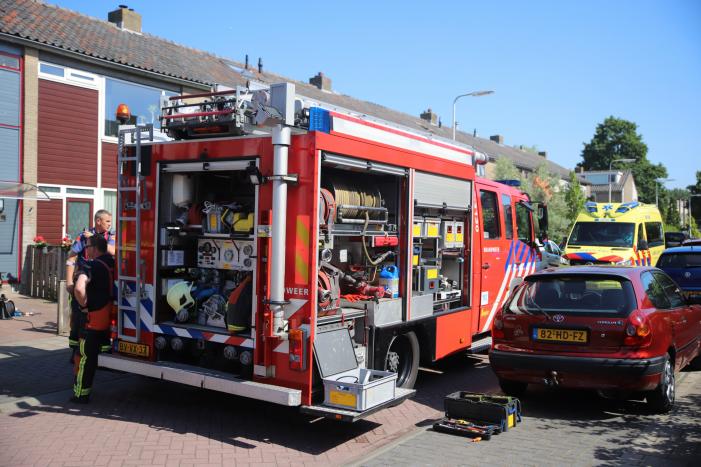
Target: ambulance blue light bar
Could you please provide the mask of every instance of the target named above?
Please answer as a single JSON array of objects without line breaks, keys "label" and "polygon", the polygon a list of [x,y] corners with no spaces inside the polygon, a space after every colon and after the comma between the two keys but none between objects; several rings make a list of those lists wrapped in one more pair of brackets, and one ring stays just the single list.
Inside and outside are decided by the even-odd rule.
[{"label": "ambulance blue light bar", "polygon": [[639,206],[639,202],[635,201],[630,202],[626,203],[620,205],[616,210],[617,213],[624,213],[629,211]]},{"label": "ambulance blue light bar", "polygon": [[590,213],[595,213],[599,210],[598,209],[597,203],[590,201],[588,202],[586,202],[585,205],[586,210]]}]

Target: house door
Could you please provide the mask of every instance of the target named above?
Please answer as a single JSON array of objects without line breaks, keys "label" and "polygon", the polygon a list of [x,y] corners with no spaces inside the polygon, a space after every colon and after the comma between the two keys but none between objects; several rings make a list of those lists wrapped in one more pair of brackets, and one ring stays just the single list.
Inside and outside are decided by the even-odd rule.
[{"label": "house door", "polygon": [[93,201],[90,199],[85,199],[67,198],[66,203],[66,232],[70,237],[74,239],[79,236],[82,231],[92,226]]}]

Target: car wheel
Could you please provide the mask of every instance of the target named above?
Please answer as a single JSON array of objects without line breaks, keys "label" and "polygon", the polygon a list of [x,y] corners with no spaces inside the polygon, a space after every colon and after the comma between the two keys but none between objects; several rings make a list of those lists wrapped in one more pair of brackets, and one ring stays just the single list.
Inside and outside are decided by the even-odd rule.
[{"label": "car wheel", "polygon": [[647,394],[646,399],[649,406],[655,413],[666,413],[670,411],[674,403],[675,397],[675,377],[673,363],[667,353],[665,360],[664,366],[659,385]]},{"label": "car wheel", "polygon": [[505,380],[500,378],[499,381],[499,385],[502,391],[507,395],[515,397],[519,397],[523,396],[527,389],[528,383],[509,380]]},{"label": "car wheel", "polygon": [[419,352],[419,344],[415,333],[411,331],[394,337],[389,347],[385,361],[385,371],[397,372],[397,379],[396,386],[411,389],[415,384],[418,372],[420,355]]}]

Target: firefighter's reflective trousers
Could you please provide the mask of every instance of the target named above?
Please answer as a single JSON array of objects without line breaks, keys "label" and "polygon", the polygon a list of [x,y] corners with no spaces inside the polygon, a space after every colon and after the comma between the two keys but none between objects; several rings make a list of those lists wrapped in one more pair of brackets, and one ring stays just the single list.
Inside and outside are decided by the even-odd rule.
[{"label": "firefighter's reflective trousers", "polygon": [[102,351],[106,351],[110,349],[108,331],[100,331],[84,330],[81,334],[79,341],[78,351],[74,357],[74,393],[76,397],[88,396],[91,390],[98,363],[98,354]]}]

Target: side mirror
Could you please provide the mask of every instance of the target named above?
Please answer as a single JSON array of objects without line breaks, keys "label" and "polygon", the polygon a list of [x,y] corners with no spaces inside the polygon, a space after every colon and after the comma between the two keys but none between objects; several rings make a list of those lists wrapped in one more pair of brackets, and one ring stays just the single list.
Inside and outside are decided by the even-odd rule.
[{"label": "side mirror", "polygon": [[637,249],[640,250],[649,250],[649,245],[647,241],[643,239],[638,241]]}]

